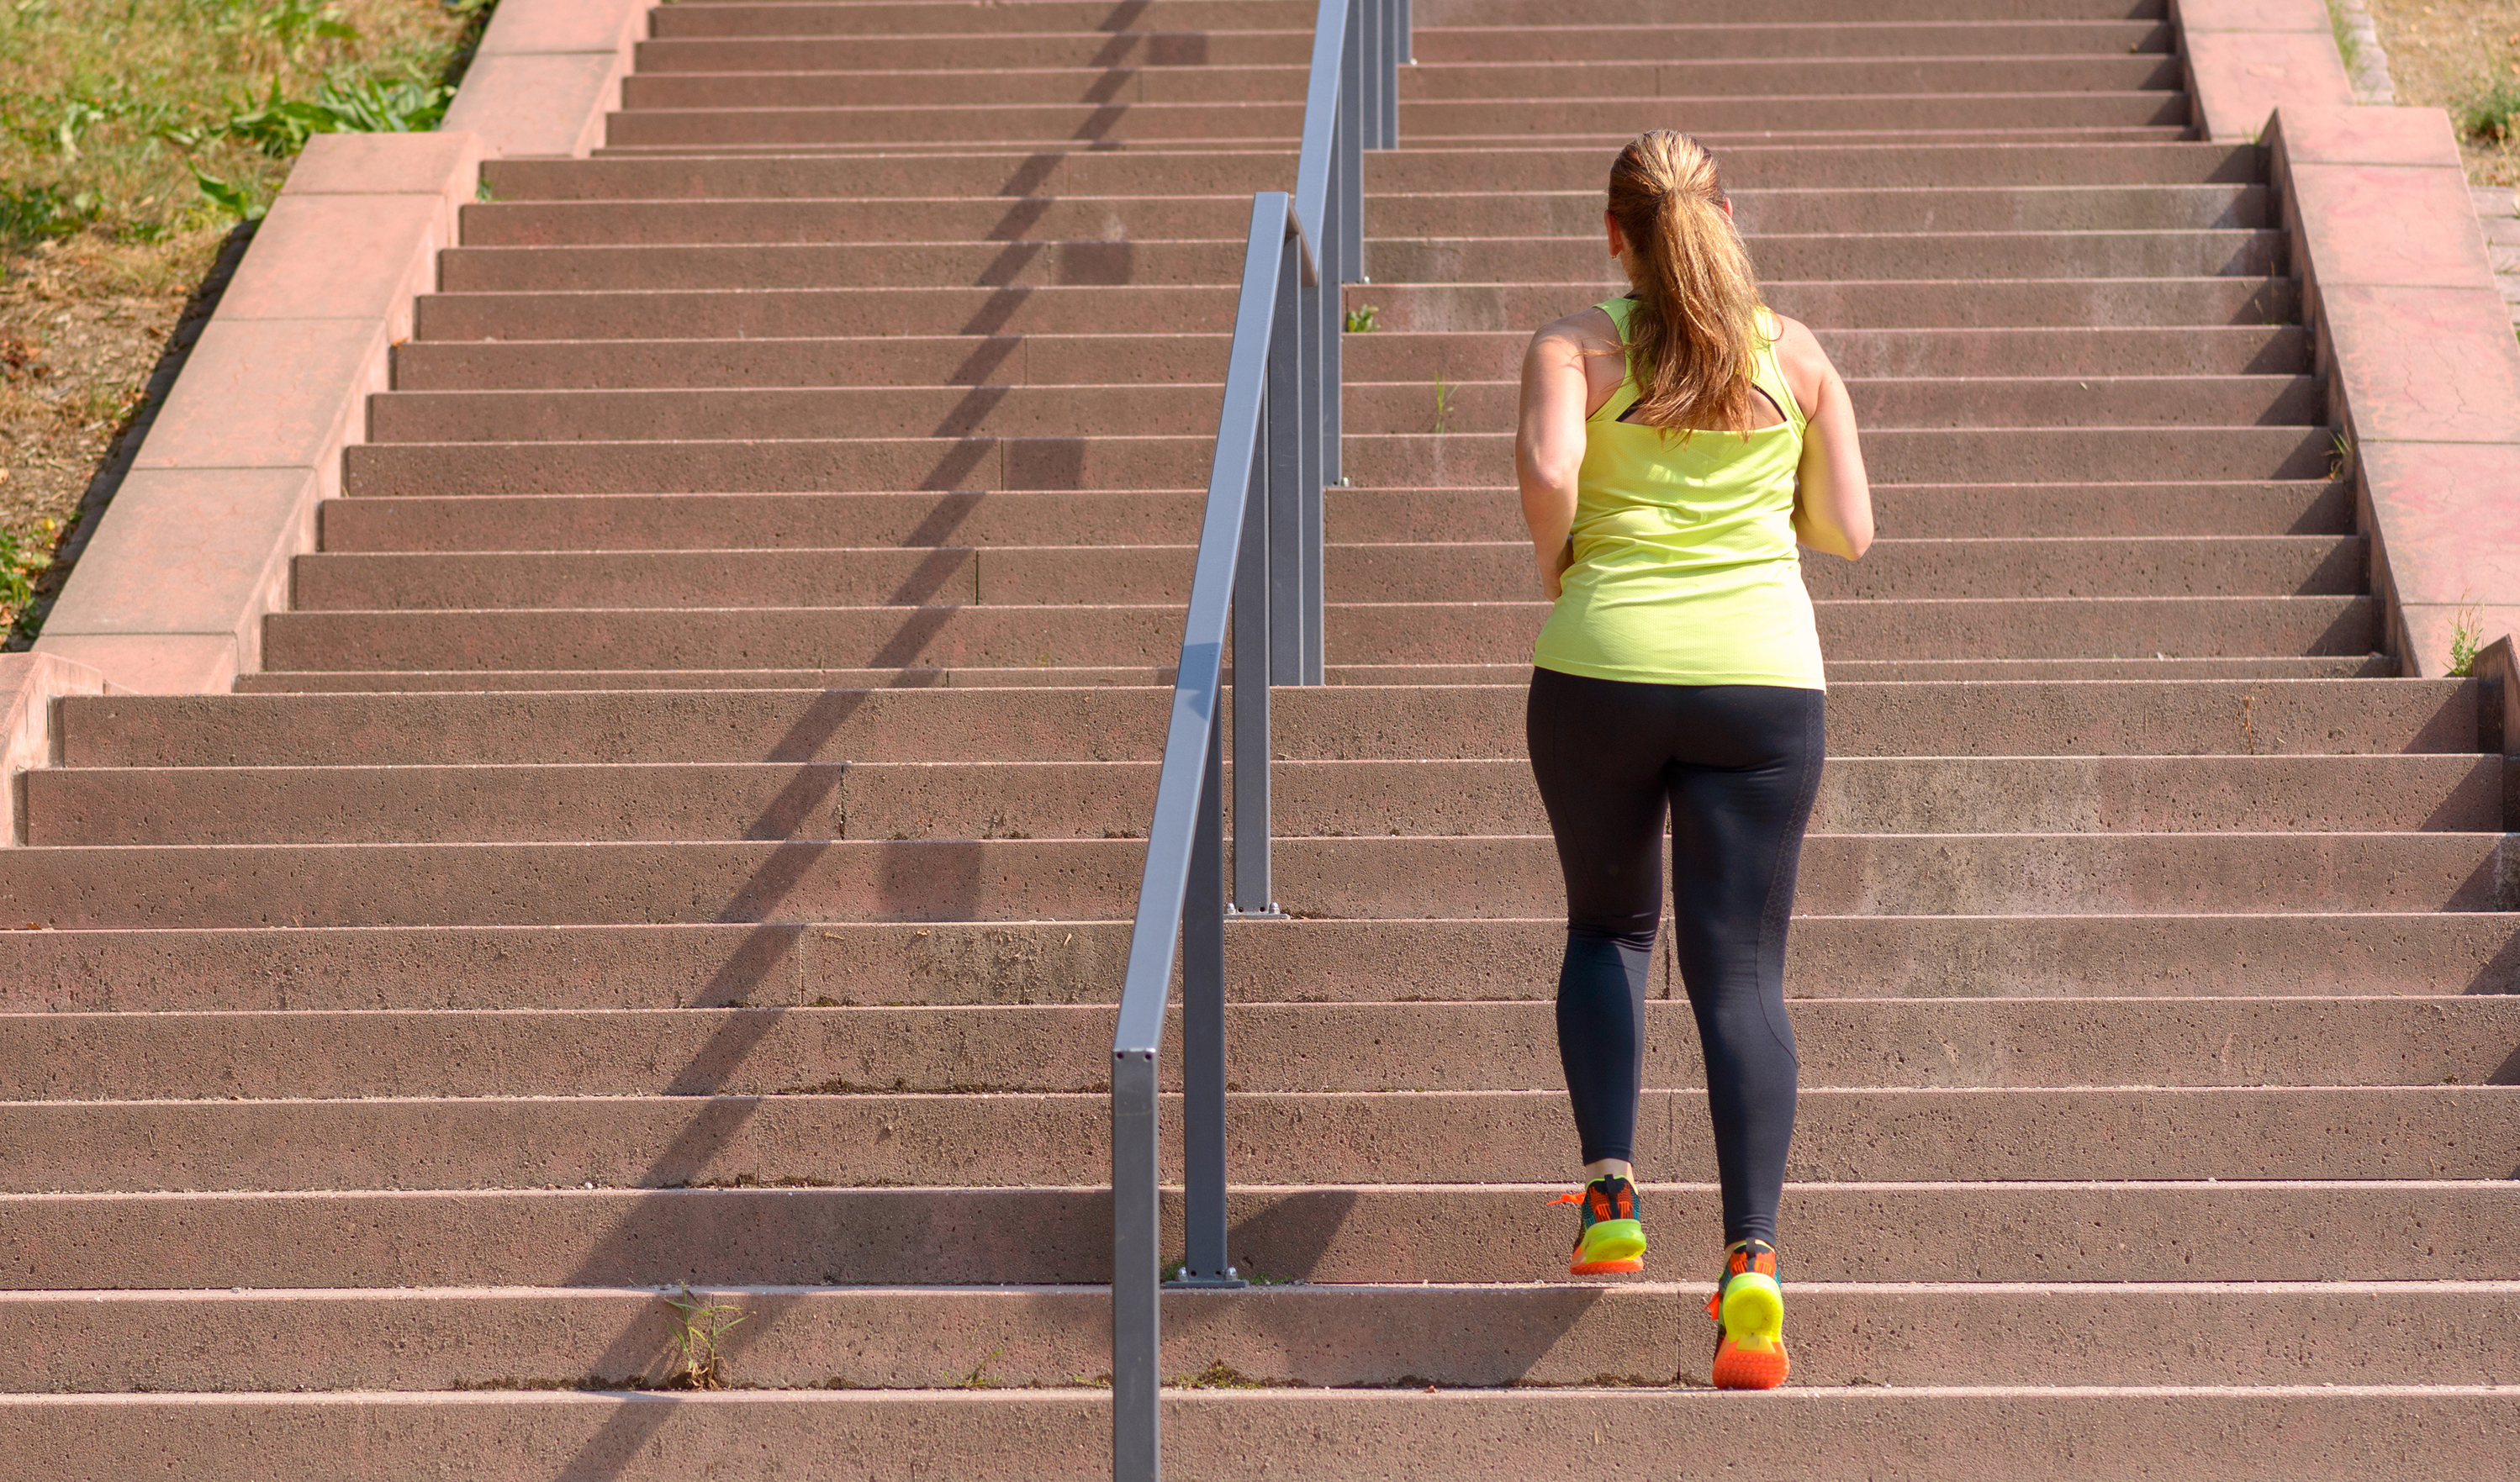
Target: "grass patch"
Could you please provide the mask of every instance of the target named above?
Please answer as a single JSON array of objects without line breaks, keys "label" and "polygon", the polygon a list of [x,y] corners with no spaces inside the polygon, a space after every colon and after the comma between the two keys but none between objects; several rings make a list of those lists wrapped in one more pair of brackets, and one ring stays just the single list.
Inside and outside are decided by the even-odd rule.
[{"label": "grass patch", "polygon": [[2520,79],[2498,82],[2461,103],[2454,113],[2460,134],[2479,145],[2507,145],[2520,137]]},{"label": "grass patch", "polygon": [[2514,101],[2520,101],[2520,0],[2366,0],[2381,48],[2386,52],[2399,105],[2443,108],[2452,114],[2469,181],[2476,186],[2520,186],[2520,121],[2515,121]]},{"label": "grass patch", "polygon": [[243,246],[237,235],[266,207],[310,133],[325,130],[414,130],[434,127],[493,0],[0,0],[0,625],[13,649],[26,645],[74,550],[83,496],[115,450],[186,314],[207,312],[195,293]]}]

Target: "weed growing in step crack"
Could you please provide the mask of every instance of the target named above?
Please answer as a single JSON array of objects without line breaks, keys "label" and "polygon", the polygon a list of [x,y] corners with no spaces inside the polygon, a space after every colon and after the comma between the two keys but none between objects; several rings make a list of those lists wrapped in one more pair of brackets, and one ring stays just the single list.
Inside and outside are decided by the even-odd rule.
[{"label": "weed growing in step crack", "polygon": [[2478,607],[2467,602],[2463,594],[2460,604],[2454,610],[2449,648],[2449,665],[2446,671],[2447,677],[2463,678],[2471,675],[2482,638],[2482,615]]},{"label": "weed growing in step crack", "polygon": [[686,1283],[678,1296],[663,1299],[679,1315],[671,1336],[681,1366],[665,1387],[686,1390],[721,1390],[728,1387],[728,1365],[719,1345],[726,1334],[749,1317],[732,1305],[708,1302],[693,1293]]}]

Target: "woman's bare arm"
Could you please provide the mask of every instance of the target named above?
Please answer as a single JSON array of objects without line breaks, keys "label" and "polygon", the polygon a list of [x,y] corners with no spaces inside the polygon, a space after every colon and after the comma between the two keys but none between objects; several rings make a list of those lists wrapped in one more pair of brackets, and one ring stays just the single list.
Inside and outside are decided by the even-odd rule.
[{"label": "woman's bare arm", "polygon": [[1808,417],[1793,523],[1799,542],[1808,548],[1851,560],[1860,559],[1873,539],[1873,515],[1855,418],[1845,382],[1808,329],[1796,320],[1783,319],[1784,337],[1778,346],[1778,359],[1790,387]]},{"label": "woman's bare arm", "polygon": [[[1587,447],[1586,419],[1616,387],[1623,370],[1611,321],[1601,310],[1591,309],[1545,326],[1533,338],[1523,360],[1515,458],[1524,517],[1529,528],[1544,596],[1553,603],[1560,594],[1562,576],[1571,561],[1570,533],[1578,500],[1578,476]],[[1607,384],[1597,385],[1607,372]]]}]

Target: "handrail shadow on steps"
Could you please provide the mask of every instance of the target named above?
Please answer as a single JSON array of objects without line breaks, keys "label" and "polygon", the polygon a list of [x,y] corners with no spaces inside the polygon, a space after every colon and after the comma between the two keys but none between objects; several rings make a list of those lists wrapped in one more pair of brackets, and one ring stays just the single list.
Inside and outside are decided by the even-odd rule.
[{"label": "handrail shadow on steps", "polygon": [[[1160,1172],[1157,1061],[1179,934],[1183,989],[1182,1080],[1186,1245],[1177,1286],[1240,1286],[1227,1254],[1223,926],[1227,916],[1278,916],[1270,881],[1269,692],[1273,682],[1323,683],[1323,487],[1339,480],[1341,284],[1362,277],[1362,150],[1397,144],[1397,62],[1408,53],[1409,0],[1320,0],[1295,191],[1255,193],[1213,462],[1112,1053],[1112,1474],[1116,1482],[1155,1482],[1160,1475]],[[1230,905],[1225,864],[1222,699],[1229,618],[1234,651],[1234,861]]]}]

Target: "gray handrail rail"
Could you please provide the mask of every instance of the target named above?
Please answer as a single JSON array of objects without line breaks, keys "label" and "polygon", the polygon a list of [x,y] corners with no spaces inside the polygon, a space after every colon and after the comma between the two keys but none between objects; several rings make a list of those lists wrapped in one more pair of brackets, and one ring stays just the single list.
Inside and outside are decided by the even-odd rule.
[{"label": "gray handrail rail", "polygon": [[[1112,1051],[1112,1469],[1115,1482],[1156,1482],[1160,1475],[1161,1218],[1158,1059],[1179,938],[1183,1006],[1182,1054],[1185,1247],[1178,1286],[1241,1286],[1226,1250],[1224,920],[1279,914],[1270,887],[1270,688],[1277,682],[1316,685],[1325,680],[1323,488],[1340,478],[1339,339],[1344,318],[1338,284],[1362,279],[1362,150],[1396,144],[1396,63],[1408,53],[1409,0],[1320,0],[1295,193],[1255,193],[1218,430]],[[1225,863],[1224,658],[1230,624],[1233,647],[1233,864],[1230,903]]]}]

